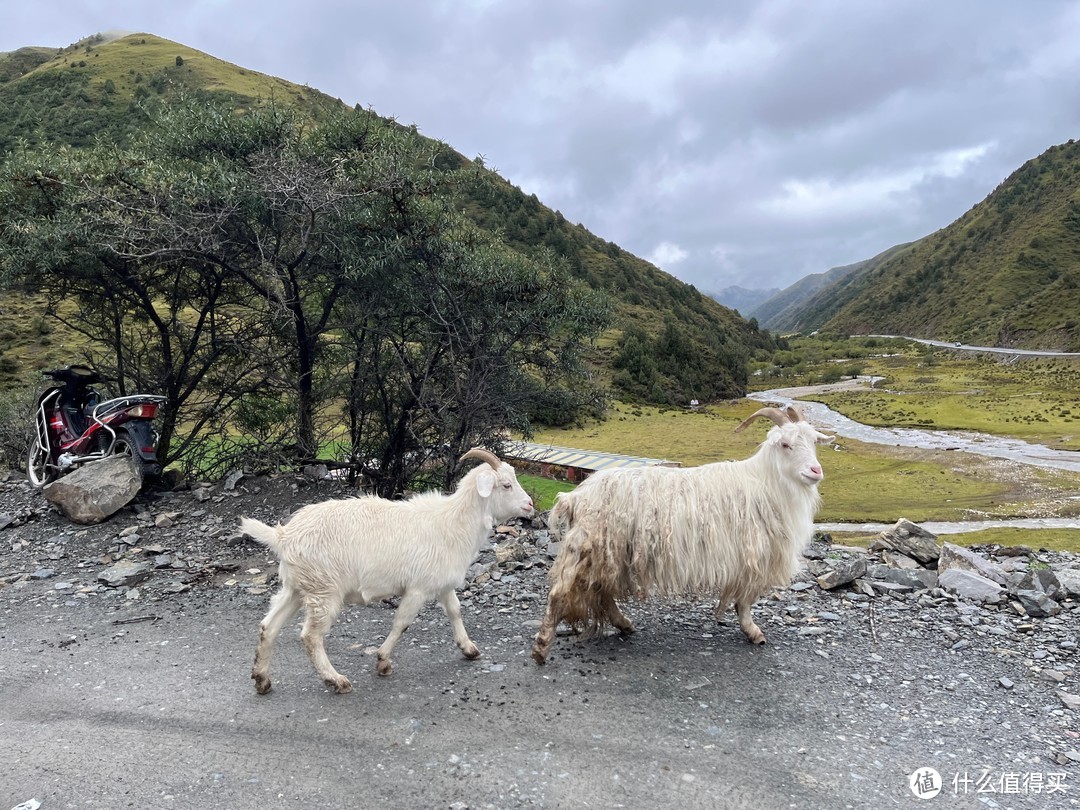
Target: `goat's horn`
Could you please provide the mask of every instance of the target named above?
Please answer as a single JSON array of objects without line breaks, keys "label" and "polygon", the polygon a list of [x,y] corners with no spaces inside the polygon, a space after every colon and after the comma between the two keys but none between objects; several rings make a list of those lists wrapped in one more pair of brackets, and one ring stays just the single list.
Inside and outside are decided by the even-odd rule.
[{"label": "goat's horn", "polygon": [[777,426],[781,426],[792,421],[785,412],[775,407],[765,407],[760,409],[742,422],[734,431],[739,432],[746,428],[749,424],[759,417],[767,418],[774,422]]},{"label": "goat's horn", "polygon": [[487,462],[491,467],[497,471],[501,468],[502,461],[493,453],[481,447],[474,447],[460,457],[459,462],[463,462],[469,459],[477,459]]},{"label": "goat's horn", "polygon": [[804,421],[800,411],[794,405],[790,405],[784,410],[792,422]]}]

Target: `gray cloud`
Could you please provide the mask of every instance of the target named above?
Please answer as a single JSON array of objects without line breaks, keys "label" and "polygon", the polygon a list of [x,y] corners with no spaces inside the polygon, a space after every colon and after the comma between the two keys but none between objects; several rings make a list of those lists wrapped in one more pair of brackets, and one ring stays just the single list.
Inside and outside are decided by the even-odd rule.
[{"label": "gray cloud", "polygon": [[786,285],[803,275],[860,260],[943,227],[983,198],[1012,171],[1050,146],[1080,135],[1080,2],[1043,0],[1035,6],[1003,0],[971,0],[870,3],[859,0],[652,3],[557,0],[400,0],[396,3],[314,0],[302,5],[274,0],[195,0],[181,5],[101,0],[18,5],[0,35],[0,51],[31,44],[60,45],[112,28],[146,31],[181,42],[237,64],[305,84],[412,124],[470,156],[484,155],[489,165],[566,216],[701,288]]}]

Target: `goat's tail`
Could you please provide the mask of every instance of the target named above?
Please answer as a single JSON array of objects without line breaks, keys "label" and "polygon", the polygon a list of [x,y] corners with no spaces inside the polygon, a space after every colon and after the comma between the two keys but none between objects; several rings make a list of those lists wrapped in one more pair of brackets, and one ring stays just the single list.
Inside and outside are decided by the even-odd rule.
[{"label": "goat's tail", "polygon": [[281,526],[272,527],[260,521],[246,517],[241,519],[240,526],[240,531],[272,549],[276,553],[280,553],[282,530]]}]

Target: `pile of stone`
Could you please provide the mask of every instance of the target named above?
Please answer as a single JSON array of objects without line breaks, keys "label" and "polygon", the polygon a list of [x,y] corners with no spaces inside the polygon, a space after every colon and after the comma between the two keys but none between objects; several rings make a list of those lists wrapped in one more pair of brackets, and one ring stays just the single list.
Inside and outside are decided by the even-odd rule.
[{"label": "pile of stone", "polygon": [[1022,616],[1045,618],[1060,613],[1063,601],[1080,598],[1080,571],[1075,560],[1056,562],[1026,546],[994,547],[981,552],[946,542],[939,544],[936,536],[906,519],[902,519],[881,534],[865,549],[839,547],[846,559],[832,561],[817,545],[809,553],[808,570],[822,590],[831,591],[845,586],[870,597],[891,593],[900,594],[939,589],[964,601],[1011,610]]}]

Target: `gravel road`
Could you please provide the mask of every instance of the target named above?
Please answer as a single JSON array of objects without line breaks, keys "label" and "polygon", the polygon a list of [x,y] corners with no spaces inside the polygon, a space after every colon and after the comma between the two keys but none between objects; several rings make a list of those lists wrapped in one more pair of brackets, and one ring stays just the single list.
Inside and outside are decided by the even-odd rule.
[{"label": "gravel road", "polygon": [[[849,589],[821,590],[809,574],[754,609],[769,644],[748,646],[733,619],[716,624],[710,602],[657,600],[626,606],[639,632],[581,643],[561,636],[543,668],[528,656],[544,605],[550,548],[540,520],[497,535],[460,591],[465,622],[483,657],[463,660],[436,605],[425,609],[395,651],[393,675],[376,677],[371,649],[391,627],[392,604],[348,609],[328,636],[328,655],[355,686],[352,695],[333,695],[317,678],[291,625],[279,638],[272,667],[273,691],[258,697],[248,676],[259,624],[274,588],[274,562],[265,550],[235,534],[240,514],[277,521],[301,504],[343,494],[340,486],[288,475],[144,496],[100,526],[74,527],[14,474],[0,486],[0,809],[34,799],[43,808],[573,807],[692,808],[1070,807],[1080,804],[1076,659],[1080,606],[1067,600],[1058,616],[1035,620],[1005,607],[969,605],[937,590],[867,596]],[[144,565],[146,579],[105,585],[119,560]],[[838,560],[858,553],[816,544],[816,555]],[[1057,566],[1067,555],[1034,553],[1032,561]]]}]

